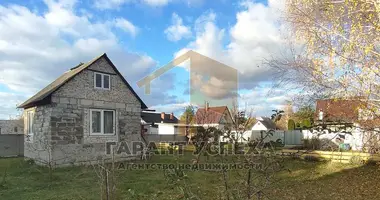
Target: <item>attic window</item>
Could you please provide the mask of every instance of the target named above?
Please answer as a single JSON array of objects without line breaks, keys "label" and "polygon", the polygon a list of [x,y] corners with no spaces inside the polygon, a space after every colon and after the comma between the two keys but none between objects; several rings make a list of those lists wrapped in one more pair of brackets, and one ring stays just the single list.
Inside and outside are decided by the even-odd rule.
[{"label": "attic window", "polygon": [[99,73],[95,72],[94,75],[94,84],[95,88],[100,89],[105,89],[109,90],[110,88],[110,75],[106,74]]}]

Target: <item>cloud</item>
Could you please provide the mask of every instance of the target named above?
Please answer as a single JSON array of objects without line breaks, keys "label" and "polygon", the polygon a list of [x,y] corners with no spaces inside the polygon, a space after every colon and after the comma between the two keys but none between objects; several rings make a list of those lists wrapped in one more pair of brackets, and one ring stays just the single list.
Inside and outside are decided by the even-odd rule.
[{"label": "cloud", "polygon": [[126,4],[142,4],[147,5],[153,7],[161,7],[166,5],[172,1],[170,0],[95,0],[94,6],[98,9],[102,10],[113,9],[118,9],[122,6]]},{"label": "cloud", "polygon": [[164,32],[169,40],[172,41],[178,41],[182,39],[183,38],[188,38],[192,35],[190,27],[183,25],[183,21],[181,17],[180,17],[175,13],[173,13],[172,16],[172,25],[167,28]]},{"label": "cloud", "polygon": [[114,9],[118,8],[122,5],[128,3],[137,2],[134,0],[95,0],[95,2],[94,4],[96,8],[103,10],[110,9]]},{"label": "cloud", "polygon": [[134,37],[136,36],[138,32],[138,28],[129,21],[123,18],[117,18],[115,22],[115,26],[123,30],[128,33],[129,33]]},{"label": "cloud", "polygon": [[20,95],[15,93],[12,93],[0,92],[0,119],[6,119],[13,118],[19,115],[20,113],[19,111],[14,108],[21,103],[26,98],[24,95]]},{"label": "cloud", "polygon": [[115,9],[119,9],[123,6],[129,4],[137,4],[146,5],[146,6],[158,8],[166,6],[171,3],[183,3],[187,5],[189,7],[197,7],[202,5],[204,1],[205,0],[95,0],[94,7],[100,10]]},{"label": "cloud", "polygon": [[[143,53],[126,51],[125,48],[120,45],[116,36],[113,32],[114,23],[109,21],[98,21],[88,18],[91,16],[78,14],[75,9],[75,1],[71,0],[64,0],[58,1],[46,0],[48,10],[44,13],[32,11],[26,7],[14,5],[10,5],[6,7],[0,5],[0,50],[0,88],[6,88],[2,94],[9,97],[0,97],[0,118],[4,118],[7,114],[16,112],[15,108],[16,102],[20,103],[47,85],[67,70],[81,62],[86,62],[99,55],[105,52],[125,76],[132,85],[137,81],[137,77],[142,77],[156,66],[156,62],[150,57]],[[65,17],[67,21],[60,18]],[[128,62],[128,66],[124,65]]]},{"label": "cloud", "polygon": [[260,85],[253,88],[240,94],[239,105],[241,105],[241,109],[246,109],[247,112],[252,111],[254,115],[258,116],[261,115],[266,116],[270,116],[273,109],[284,109],[285,103],[286,105],[286,100],[290,100],[292,94],[289,94],[287,90],[283,89],[277,89],[273,90],[272,88],[264,86]]},{"label": "cloud", "polygon": [[164,6],[168,4],[171,0],[141,0],[146,4],[152,6]]},{"label": "cloud", "polygon": [[[238,70],[239,76],[239,89],[250,89],[255,87],[261,82],[266,82],[271,81],[273,72],[263,64],[265,59],[282,52],[280,50],[286,48],[282,39],[280,30],[282,26],[279,22],[279,10],[283,9],[283,5],[282,1],[269,0],[268,5],[251,1],[243,1],[240,5],[240,10],[236,15],[236,23],[231,26],[228,30],[221,28],[217,26],[217,16],[213,11],[209,11],[200,16],[194,23],[195,36],[195,40],[192,41],[184,48],[175,53],[174,57],[178,56],[182,52],[192,49],[202,54],[225,64]],[[220,91],[216,90],[204,89],[203,92],[209,96],[217,96]],[[228,85],[228,82],[223,83]]]}]

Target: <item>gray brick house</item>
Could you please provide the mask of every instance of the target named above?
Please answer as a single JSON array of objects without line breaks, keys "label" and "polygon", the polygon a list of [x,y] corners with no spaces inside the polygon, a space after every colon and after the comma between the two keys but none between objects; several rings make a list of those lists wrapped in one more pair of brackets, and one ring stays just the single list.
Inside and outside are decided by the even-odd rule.
[{"label": "gray brick house", "polygon": [[[112,156],[106,153],[106,142],[125,142],[129,144],[133,141],[141,141],[141,110],[148,108],[120,73],[107,56],[104,54],[86,63],[82,63],[66,72],[57,79],[19,106],[19,108],[24,108],[24,117],[25,149],[24,156],[33,159],[38,163],[43,164],[62,165],[88,163],[100,160],[109,160]],[[118,161],[122,161],[136,158],[137,154],[116,154],[114,158]]]}]

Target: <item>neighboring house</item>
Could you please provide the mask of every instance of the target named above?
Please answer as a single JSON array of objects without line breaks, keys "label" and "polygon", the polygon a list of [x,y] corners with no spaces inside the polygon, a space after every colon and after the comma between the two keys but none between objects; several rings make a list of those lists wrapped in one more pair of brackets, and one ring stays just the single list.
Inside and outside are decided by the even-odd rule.
[{"label": "neighboring house", "polygon": [[311,137],[317,134],[319,138],[326,138],[336,143],[336,144],[343,143],[349,144],[353,150],[360,150],[369,143],[370,140],[378,136],[375,136],[372,130],[378,130],[380,126],[380,122],[379,115],[375,113],[369,112],[367,108],[369,104],[377,102],[364,100],[359,97],[355,97],[348,99],[331,99],[317,100],[316,104],[315,123],[315,127],[313,131],[309,133],[305,133],[306,137]]},{"label": "neighboring house", "polygon": [[145,130],[143,132],[146,134],[170,135],[173,135],[178,134],[178,124],[179,120],[172,114],[174,113],[167,114],[163,112],[159,113],[157,112],[143,111],[141,114],[141,121],[143,126]]},{"label": "neighboring house", "polygon": [[[256,119],[256,123],[252,126],[251,130],[248,130],[246,131],[242,134],[240,142],[246,143],[247,142],[254,139],[258,139],[264,136],[264,134],[260,132],[262,131],[275,130],[277,130],[277,126],[276,125],[270,118],[266,117],[257,117]],[[271,139],[275,138],[275,137],[270,137],[270,139]],[[277,136],[276,134],[276,138],[277,139],[278,139]]]},{"label": "neighboring house", "polygon": [[23,120],[21,119],[17,120],[0,120],[0,134],[22,134],[24,133],[23,126]]},{"label": "neighboring house", "polygon": [[277,128],[276,124],[269,118],[267,117],[256,117],[257,121],[253,126],[251,130],[254,131],[261,131],[261,130],[265,131],[272,130],[276,130]]},{"label": "neighboring house", "polygon": [[199,108],[196,113],[194,117],[194,125],[196,126],[211,127],[215,127],[221,130],[231,126],[233,123],[233,119],[231,114],[227,106],[211,107],[210,108],[208,103],[207,102],[205,108]]},{"label": "neighboring house", "polygon": [[[233,126],[232,126],[234,121],[230,112],[227,106],[211,107],[209,107],[209,103],[206,103],[205,108],[199,108],[196,113],[194,117],[193,127],[202,126],[206,128],[213,127],[214,127],[220,130],[224,131],[228,129],[231,129],[231,133],[233,134]],[[225,142],[229,141],[226,135],[220,137],[219,141]],[[192,137],[192,135],[191,135],[187,137]]]},{"label": "neighboring house", "polygon": [[[106,54],[104,54],[86,63],[82,63],[66,72],[42,90],[19,106],[19,108],[24,108],[24,131],[27,136],[25,140],[25,157],[34,159],[37,163],[59,165],[85,163],[111,159],[112,155],[106,153],[106,142],[125,142],[130,146],[132,141],[141,141],[141,110],[147,107],[113,64]],[[128,160],[137,157],[137,153],[131,155],[117,154],[114,157],[116,161]]]}]

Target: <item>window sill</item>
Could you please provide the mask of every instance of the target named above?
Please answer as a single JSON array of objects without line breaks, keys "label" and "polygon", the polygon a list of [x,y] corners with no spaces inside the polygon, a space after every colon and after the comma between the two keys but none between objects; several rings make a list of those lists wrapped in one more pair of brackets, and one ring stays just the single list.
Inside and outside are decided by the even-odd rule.
[{"label": "window sill", "polygon": [[88,136],[93,137],[112,137],[117,135],[115,134],[91,134]]},{"label": "window sill", "polygon": [[108,91],[112,89],[108,88],[104,88],[98,87],[94,87],[94,89],[103,90],[108,90]]}]

